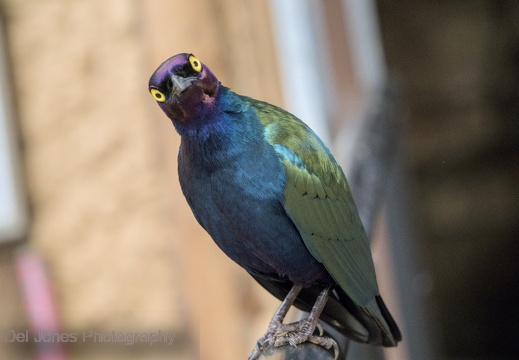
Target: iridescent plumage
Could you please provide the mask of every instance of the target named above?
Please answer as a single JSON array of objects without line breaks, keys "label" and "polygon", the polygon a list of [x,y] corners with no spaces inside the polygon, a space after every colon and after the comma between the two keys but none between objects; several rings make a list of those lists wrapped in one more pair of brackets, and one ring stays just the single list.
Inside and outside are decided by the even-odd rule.
[{"label": "iridescent plumage", "polygon": [[179,54],[165,61],[150,78],[149,87],[161,108],[171,120],[182,139],[179,154],[179,178],[183,192],[196,218],[226,254],[251,274],[257,281],[278,298],[283,299],[294,284],[303,286],[294,304],[300,308],[309,311],[321,290],[327,287],[333,289],[320,318],[356,341],[378,345],[395,346],[401,338],[399,330],[380,297],[368,241],[343,171],[331,153],[313,131],[293,115],[273,105],[236,94],[220,84],[212,72],[204,65],[195,68],[192,61],[199,61],[190,54]]}]

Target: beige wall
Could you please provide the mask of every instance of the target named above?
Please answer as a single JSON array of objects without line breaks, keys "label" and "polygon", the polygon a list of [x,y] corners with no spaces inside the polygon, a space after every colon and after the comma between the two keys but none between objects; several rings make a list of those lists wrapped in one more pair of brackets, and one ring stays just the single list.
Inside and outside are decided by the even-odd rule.
[{"label": "beige wall", "polygon": [[[147,80],[159,63],[178,52],[193,52],[213,70],[225,84],[240,92],[281,105],[268,12],[265,1],[136,1],[2,0],[0,4],[6,27],[21,145],[31,216],[28,244],[39,252],[48,265],[64,330],[79,331],[90,328],[121,331],[170,330],[178,335],[172,350],[176,359],[231,359],[244,359],[266,326],[266,318],[275,310],[277,302],[252,282],[248,275],[225,257],[196,223],[181,194],[176,173],[176,156],[179,139],[168,119],[159,111],[147,91]],[[1,248],[0,268],[3,289],[13,294],[0,297],[0,316],[6,320],[2,327],[26,328],[20,298],[16,293],[11,260],[12,247]],[[23,356],[0,345],[0,352],[14,360]],[[107,357],[128,358],[132,351],[128,348]],[[73,358],[89,358],[89,354],[75,348]]]}]

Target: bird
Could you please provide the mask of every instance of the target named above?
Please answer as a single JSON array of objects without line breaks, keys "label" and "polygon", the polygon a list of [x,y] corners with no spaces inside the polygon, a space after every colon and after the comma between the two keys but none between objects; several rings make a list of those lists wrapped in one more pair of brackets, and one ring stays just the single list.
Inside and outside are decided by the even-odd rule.
[{"label": "bird", "polygon": [[[403,336],[380,295],[368,239],[342,168],[326,145],[303,121],[279,107],[236,93],[221,83],[210,69],[191,53],[180,53],[164,61],[149,78],[148,91],[171,122],[181,138],[178,154],[178,173],[181,189],[196,219],[226,255],[244,269],[263,287],[282,302],[248,359],[254,360],[274,348],[311,342],[329,350],[333,348],[335,359],[339,356],[336,341],[322,334],[319,319],[354,341],[385,347],[396,346]],[[309,313],[308,318],[289,324],[282,323],[291,305]]]}]

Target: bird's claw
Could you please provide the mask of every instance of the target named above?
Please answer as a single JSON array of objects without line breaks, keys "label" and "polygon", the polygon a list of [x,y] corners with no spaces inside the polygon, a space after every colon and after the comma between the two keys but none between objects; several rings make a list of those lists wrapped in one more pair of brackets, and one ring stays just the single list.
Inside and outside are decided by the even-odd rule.
[{"label": "bird's claw", "polygon": [[310,336],[307,340],[307,341],[325,348],[326,350],[330,350],[333,346],[334,356],[334,360],[337,360],[339,355],[339,349],[337,344],[335,340],[329,337],[319,336]]},{"label": "bird's claw", "polygon": [[339,353],[339,349],[336,341],[329,337],[322,336],[308,335],[297,331],[295,332],[290,332],[278,337],[275,342],[274,347],[279,347],[287,345],[295,346],[296,347],[301,344],[307,342],[320,346],[329,351],[333,347],[334,355],[334,360],[337,360]]},{"label": "bird's claw", "polygon": [[257,341],[256,346],[251,354],[247,360],[254,360],[258,359],[261,353],[265,353],[269,351],[273,347],[275,343],[275,337],[278,333],[279,330],[283,324],[279,322],[272,322],[264,335]]},{"label": "bird's claw", "polygon": [[[305,320],[301,320],[289,324],[285,324],[278,322],[274,322],[270,324],[266,332],[257,342],[257,347],[260,351],[264,351],[266,352],[275,345],[276,338],[290,332],[293,332],[299,329],[303,324]],[[318,327],[321,335],[322,335],[322,327],[319,323]]]},{"label": "bird's claw", "polygon": [[270,334],[267,336],[265,336],[259,339],[256,346],[261,352],[267,352],[275,343],[275,334]]},{"label": "bird's claw", "polygon": [[326,336],[322,336],[322,328],[319,328],[319,336],[313,335],[308,333],[304,327],[302,327],[297,331],[292,331],[277,337],[275,342],[273,346],[278,347],[289,345],[296,346],[301,344],[307,342],[323,347],[327,350],[330,350],[333,346],[334,359],[336,360],[339,355],[339,348],[336,342],[331,338]]},{"label": "bird's claw", "polygon": [[322,326],[318,323],[316,327],[319,334],[318,336],[312,335],[313,331],[306,320],[302,320],[293,323],[287,324],[278,323],[274,326],[270,326],[266,333],[258,340],[255,348],[251,354],[248,360],[254,360],[258,359],[262,353],[268,353],[270,349],[289,345],[297,347],[299,345],[305,342],[309,342],[325,348],[327,351],[333,347],[335,360],[338,358],[339,350],[336,342],[331,338],[322,336],[324,332]]},{"label": "bird's claw", "polygon": [[258,359],[261,353],[267,353],[275,344],[276,340],[275,338],[289,331],[293,331],[300,322],[293,323],[289,324],[284,324],[280,322],[273,321],[269,326],[265,334],[257,341],[256,346],[249,358],[249,360],[253,360]]}]

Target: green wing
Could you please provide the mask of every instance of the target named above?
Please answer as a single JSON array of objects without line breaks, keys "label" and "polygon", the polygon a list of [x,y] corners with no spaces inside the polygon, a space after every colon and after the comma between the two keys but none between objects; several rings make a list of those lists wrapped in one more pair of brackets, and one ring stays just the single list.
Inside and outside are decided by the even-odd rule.
[{"label": "green wing", "polygon": [[354,302],[359,306],[371,308],[375,297],[379,293],[369,244],[348,184],[343,172],[331,153],[311,129],[298,119],[285,111],[266,103],[253,101],[260,119],[265,127],[265,136],[275,149],[286,168],[287,183],[285,193],[285,210],[300,232],[306,246],[315,258],[323,264],[331,275]]},{"label": "green wing", "polygon": [[[287,183],[285,193],[285,208],[289,217],[293,220],[302,236],[305,244],[314,257],[324,265],[335,280],[357,305],[364,307],[378,295],[378,290],[374,267],[368,242],[361,222],[350,192],[347,183],[325,183],[321,177],[313,172],[311,167],[301,167],[284,158],[287,174]],[[282,147],[278,153],[283,158],[286,151]]]}]

